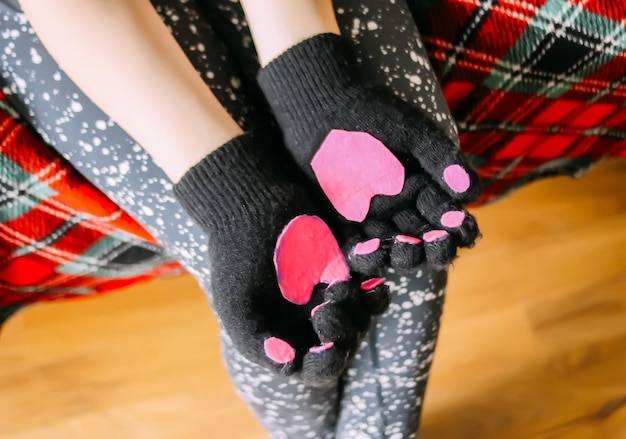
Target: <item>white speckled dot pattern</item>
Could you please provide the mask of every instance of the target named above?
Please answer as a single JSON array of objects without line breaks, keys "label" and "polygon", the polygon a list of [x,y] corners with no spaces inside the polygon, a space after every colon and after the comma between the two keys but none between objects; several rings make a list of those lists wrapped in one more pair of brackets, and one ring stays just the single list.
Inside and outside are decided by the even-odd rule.
[{"label": "white speckled dot pattern", "polygon": [[[224,361],[237,390],[272,436],[278,438],[411,438],[417,433],[421,402],[435,345],[447,274],[424,269],[411,279],[389,273],[393,302],[387,312],[376,320],[375,326],[364,342],[345,377],[342,401],[338,401],[338,384],[320,389],[307,388],[293,381],[271,375],[241,357],[222,333],[222,348]],[[211,301],[209,280],[210,264],[206,258],[207,238],[182,209],[173,196],[171,183],[143,149],[80,92],[48,55],[20,10],[17,0],[0,0],[0,66],[3,90],[40,135],[64,156],[93,183],[140,222],[196,277]],[[257,64],[247,25],[237,1],[154,0],[155,6],[199,72],[234,119],[245,129],[262,119],[266,110],[253,81]],[[456,140],[456,133],[404,0],[335,0],[337,16],[345,36],[353,41],[359,71],[365,82],[389,86],[397,95],[419,107]]]}]

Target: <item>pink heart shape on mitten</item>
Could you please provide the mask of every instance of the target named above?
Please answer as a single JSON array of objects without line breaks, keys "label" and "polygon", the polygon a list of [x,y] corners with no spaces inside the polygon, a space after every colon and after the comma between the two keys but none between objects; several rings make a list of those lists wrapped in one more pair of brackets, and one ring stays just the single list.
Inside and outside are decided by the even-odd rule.
[{"label": "pink heart shape on mitten", "polygon": [[284,298],[295,304],[302,305],[309,302],[315,286],[320,283],[332,284],[336,282],[349,280],[350,275],[347,263],[332,232],[322,219],[316,216],[300,215],[291,220],[283,230],[277,241],[274,254],[274,262],[279,288]]},{"label": "pink heart shape on mitten", "polygon": [[405,178],[405,168],[383,143],[368,133],[362,132],[333,129],[327,136],[312,160],[311,165],[318,182],[321,188],[337,212],[350,221],[362,222],[366,217],[369,210],[371,199],[377,195],[398,195],[403,189]]}]

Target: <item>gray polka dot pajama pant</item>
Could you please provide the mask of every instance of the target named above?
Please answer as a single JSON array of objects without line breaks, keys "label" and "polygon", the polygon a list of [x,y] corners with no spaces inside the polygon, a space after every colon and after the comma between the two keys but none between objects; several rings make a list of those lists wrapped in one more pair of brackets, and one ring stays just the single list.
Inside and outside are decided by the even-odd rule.
[{"label": "gray polka dot pajama pant", "polygon": [[[447,274],[423,267],[415,276],[403,277],[390,272],[387,277],[392,293],[392,302],[387,312],[378,317],[342,380],[325,388],[309,388],[286,378],[271,375],[238,354],[225,334],[221,334],[222,357],[237,391],[273,438],[411,438],[417,436],[422,400],[433,355],[444,297]],[[211,302],[210,263],[207,259],[207,237],[185,212],[173,196],[171,183],[143,149],[84,95],[59,68],[43,47],[21,11],[17,0],[0,0],[0,82],[5,93],[42,138],[69,160],[81,173],[147,228],[196,278]],[[269,113],[254,80],[258,65],[251,39],[239,2],[228,0],[153,0],[154,5],[198,71],[224,106],[244,130],[267,121]],[[387,86],[403,99],[419,107],[456,140],[456,132],[432,72],[405,0],[335,0],[336,15],[344,35],[353,42],[357,69],[365,82]]]}]

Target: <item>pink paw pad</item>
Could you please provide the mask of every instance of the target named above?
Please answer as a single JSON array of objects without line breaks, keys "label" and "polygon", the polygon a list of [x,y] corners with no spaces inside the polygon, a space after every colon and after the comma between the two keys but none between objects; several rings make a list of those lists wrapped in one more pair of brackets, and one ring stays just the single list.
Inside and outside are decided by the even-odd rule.
[{"label": "pink paw pad", "polygon": [[450,165],[445,169],[443,174],[444,180],[452,190],[458,193],[464,193],[469,189],[470,185],[470,179],[469,175],[465,169],[459,165]]},{"label": "pink paw pad", "polygon": [[303,305],[309,302],[315,286],[320,283],[332,284],[336,282],[345,281],[350,278],[349,268],[336,240],[329,228],[318,216],[300,215],[289,222],[278,238],[274,254],[274,262],[279,289],[284,298],[294,304]]},{"label": "pink paw pad", "polygon": [[369,210],[371,199],[377,195],[384,195],[393,196],[399,194],[403,189],[405,178],[405,170],[402,164],[389,150],[384,144],[370,134],[363,132],[332,129],[311,161],[311,166],[321,188],[337,212],[350,221],[361,222],[365,219]]},{"label": "pink paw pad", "polygon": [[370,254],[379,249],[380,248],[381,240],[378,238],[374,238],[367,241],[361,242],[356,244],[353,250],[353,254],[358,256]]},{"label": "pink paw pad", "polygon": [[441,223],[444,227],[451,228],[456,228],[460,227],[465,219],[466,215],[463,211],[450,211],[443,214],[441,218]]},{"label": "pink paw pad", "polygon": [[333,342],[329,342],[318,346],[310,347],[309,352],[314,353],[319,353],[325,351],[334,347],[334,343]]},{"label": "pink paw pad", "polygon": [[360,288],[362,290],[368,291],[373,289],[385,283],[383,278],[373,278],[365,281],[361,283]]},{"label": "pink paw pad", "polygon": [[312,317],[316,314],[319,309],[328,303],[329,302],[324,302],[314,307],[311,311],[310,316]]},{"label": "pink paw pad", "polygon": [[272,337],[264,340],[264,351],[268,358],[276,363],[281,364],[285,364],[290,362],[295,359],[295,349],[285,341],[276,337]]},{"label": "pink paw pad", "polygon": [[394,239],[398,242],[410,244],[415,245],[419,244],[423,241],[422,240],[416,237],[414,237],[406,235],[396,235]]},{"label": "pink paw pad", "polygon": [[434,242],[445,238],[449,235],[447,231],[441,230],[433,230],[424,234],[423,237],[424,241],[429,242]]}]

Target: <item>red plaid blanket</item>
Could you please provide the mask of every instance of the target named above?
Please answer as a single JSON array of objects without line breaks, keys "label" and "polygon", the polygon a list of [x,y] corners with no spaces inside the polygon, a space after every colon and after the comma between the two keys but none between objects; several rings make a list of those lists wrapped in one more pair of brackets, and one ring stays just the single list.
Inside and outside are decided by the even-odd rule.
[{"label": "red plaid blanket", "polygon": [[53,150],[41,142],[22,125],[0,91],[0,322],[3,313],[29,303],[79,297],[116,289],[144,280],[182,273],[182,268],[167,256],[151,235],[102,193],[89,183]]},{"label": "red plaid blanket", "polygon": [[560,174],[576,175],[601,158],[615,156],[626,157],[626,1],[589,0],[408,0],[460,132],[461,147],[472,158],[487,188],[480,202],[485,202],[537,178]]}]

